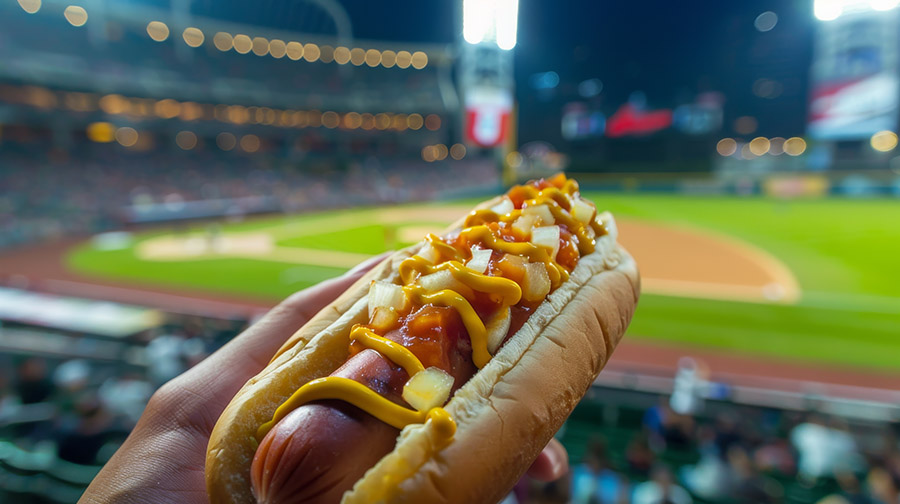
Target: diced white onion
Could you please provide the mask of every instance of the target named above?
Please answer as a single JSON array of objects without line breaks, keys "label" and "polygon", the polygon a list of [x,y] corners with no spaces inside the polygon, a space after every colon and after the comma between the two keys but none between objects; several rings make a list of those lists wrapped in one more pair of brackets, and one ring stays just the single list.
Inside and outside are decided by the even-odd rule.
[{"label": "diced white onion", "polygon": [[531,241],[536,245],[550,249],[550,255],[551,259],[555,259],[560,246],[560,227],[555,225],[554,226],[550,226],[535,228],[532,232],[532,237]]},{"label": "diced white onion", "polygon": [[541,219],[543,225],[547,226],[555,224],[555,220],[549,208],[546,204],[545,204],[522,208],[522,213],[525,215],[535,215]]},{"label": "diced white onion", "polygon": [[423,246],[416,254],[432,264],[436,264],[440,257],[440,255],[436,248],[429,242],[426,242]]},{"label": "diced white onion", "polygon": [[469,268],[483,274],[486,272],[492,255],[492,249],[472,249],[472,257],[466,265]]},{"label": "diced white onion", "polygon": [[573,217],[584,225],[588,225],[594,217],[595,209],[591,203],[581,199],[575,199],[572,205],[571,212]]},{"label": "diced white onion", "polygon": [[399,319],[399,314],[395,309],[388,307],[383,306],[375,308],[373,314],[371,315],[369,324],[371,328],[377,331],[387,331],[395,327]]},{"label": "diced white onion", "polygon": [[492,211],[500,215],[505,215],[516,209],[513,203],[508,197],[504,197],[501,202],[491,208]]},{"label": "diced white onion", "polygon": [[512,223],[512,228],[523,235],[527,238],[530,238],[533,229],[537,223],[538,217],[533,214],[523,214]]},{"label": "diced white onion", "polygon": [[550,278],[544,263],[536,262],[538,263],[527,263],[525,270],[525,274],[523,282],[523,297],[526,301],[533,302],[542,301],[547,295],[551,287]]},{"label": "diced white onion", "polygon": [[495,354],[505,339],[509,330],[511,322],[511,312],[509,307],[505,307],[499,311],[487,321],[486,325],[488,350],[492,355]]},{"label": "diced white onion", "polygon": [[442,270],[431,274],[419,277],[418,282],[423,288],[430,292],[435,292],[447,289],[455,291],[462,294],[470,290],[470,289],[456,279],[449,270]]},{"label": "diced white onion", "polygon": [[437,367],[430,367],[417,373],[408,380],[403,389],[402,398],[411,406],[419,411],[426,411],[432,408],[444,405],[448,399],[454,383],[454,377]]},{"label": "diced white onion", "polygon": [[368,311],[370,319],[374,313],[376,308],[382,307],[400,312],[406,309],[408,301],[407,297],[401,286],[385,281],[375,281],[371,284],[368,299]]}]

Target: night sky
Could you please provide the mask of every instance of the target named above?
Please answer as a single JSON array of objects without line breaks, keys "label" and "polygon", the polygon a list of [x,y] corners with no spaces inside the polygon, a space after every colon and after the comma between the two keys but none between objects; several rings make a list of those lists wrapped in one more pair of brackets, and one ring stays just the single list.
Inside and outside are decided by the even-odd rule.
[{"label": "night sky", "polygon": [[[577,84],[585,79],[596,78],[603,82],[603,91],[591,103],[609,116],[635,91],[645,92],[648,108],[670,108],[692,101],[698,92],[719,91],[726,97],[723,135],[732,135],[734,119],[747,114],[759,119],[758,135],[787,137],[802,134],[805,120],[807,80],[812,51],[813,25],[812,0],[724,1],[720,0],[631,2],[627,1],[560,1],[520,0],[519,31],[515,57],[521,140],[558,139],[562,106],[569,102],[583,100],[577,93]],[[400,0],[376,3],[369,0],[340,0],[348,11],[356,38],[411,42],[453,43],[458,37],[458,0]],[[333,33],[334,25],[306,2],[275,0],[194,0],[192,9],[195,13],[220,18],[224,15],[248,23],[310,32]],[[558,88],[540,95],[528,85],[528,78],[536,72],[556,71],[561,78]],[[761,98],[753,94],[753,84],[759,79],[774,79],[782,89],[776,98]],[[755,17],[769,9],[778,15],[778,24],[769,32],[759,32],[754,27]],[[169,3],[164,0],[142,0],[161,5]]]}]

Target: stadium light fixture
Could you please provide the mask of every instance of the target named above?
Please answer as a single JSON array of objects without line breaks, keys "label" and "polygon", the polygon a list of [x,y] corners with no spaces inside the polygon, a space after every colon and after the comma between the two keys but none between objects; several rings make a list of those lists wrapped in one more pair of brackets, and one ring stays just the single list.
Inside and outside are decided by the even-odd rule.
[{"label": "stadium light fixture", "polygon": [[463,39],[470,44],[479,44],[485,42],[495,42],[500,49],[509,50],[515,47],[517,35],[518,0],[463,0]]},{"label": "stadium light fixture", "polygon": [[871,10],[884,12],[897,8],[900,4],[900,0],[814,0],[814,14],[817,19],[824,21],[832,21],[847,13]]}]

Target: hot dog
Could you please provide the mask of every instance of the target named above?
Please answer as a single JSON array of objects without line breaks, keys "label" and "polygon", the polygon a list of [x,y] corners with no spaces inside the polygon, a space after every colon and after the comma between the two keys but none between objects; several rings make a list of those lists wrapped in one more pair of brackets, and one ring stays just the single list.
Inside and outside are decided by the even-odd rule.
[{"label": "hot dog", "polygon": [[496,502],[511,487],[570,412],[605,363],[628,324],[639,294],[639,276],[631,258],[616,242],[615,222],[580,196],[577,183],[560,175],[515,187],[504,196],[481,205],[443,236],[429,235],[423,243],[394,254],[292,336],[263,371],[245,385],[222,414],[210,439],[206,467],[207,488],[212,502]]}]

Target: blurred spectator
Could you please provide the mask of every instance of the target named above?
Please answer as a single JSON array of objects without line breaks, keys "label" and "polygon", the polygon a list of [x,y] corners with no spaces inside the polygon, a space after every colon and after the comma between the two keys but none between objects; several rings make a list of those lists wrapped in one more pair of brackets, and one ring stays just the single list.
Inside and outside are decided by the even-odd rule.
[{"label": "blurred spectator", "polygon": [[22,362],[19,366],[17,372],[15,389],[22,404],[32,404],[46,401],[54,394],[54,386],[47,368],[47,364],[44,359],[37,357],[29,357]]},{"label": "blurred spectator", "polygon": [[875,504],[875,501],[863,492],[862,486],[858,478],[853,472],[845,470],[838,470],[835,474],[837,481],[841,488],[842,492],[842,496],[849,504]]},{"label": "blurred spectator", "polygon": [[897,483],[888,471],[881,467],[873,467],[868,474],[866,484],[872,497],[874,502],[878,504],[895,504],[900,503],[900,492]]},{"label": "blurred spectator", "polygon": [[651,449],[646,435],[640,434],[636,434],[632,439],[627,447],[625,456],[629,471],[643,477],[649,476],[652,467],[655,460],[655,454]]},{"label": "blurred spectator", "polygon": [[733,481],[733,491],[732,496],[743,502],[761,504],[778,502],[781,492],[773,492],[774,482],[769,482],[758,472],[746,450],[742,446],[736,445],[730,448],[728,454],[728,461]]},{"label": "blurred spectator", "polygon": [[782,475],[793,475],[796,470],[796,464],[788,442],[787,440],[773,436],[766,440],[763,445],[756,449],[754,456],[755,463],[762,471],[778,473]]},{"label": "blurred spectator", "polygon": [[99,463],[98,455],[103,447],[108,443],[123,440],[128,431],[115,423],[114,418],[94,393],[88,393],[81,396],[75,404],[75,417],[63,419],[57,434],[58,455],[60,459],[79,464],[88,465]]},{"label": "blurred spectator", "polygon": [[627,478],[612,469],[607,458],[605,445],[596,441],[590,447],[582,462],[573,468],[571,489],[572,497],[571,502],[577,504],[599,503],[608,504],[627,504],[629,495],[629,487]]},{"label": "blurred spectator", "polygon": [[138,420],[154,390],[153,386],[148,382],[140,379],[138,373],[126,373],[119,377],[112,377],[103,382],[98,391],[99,398],[112,414],[123,416],[133,426]]},{"label": "blurred spectator", "polygon": [[682,357],[678,362],[678,368],[674,381],[673,392],[669,401],[670,407],[676,414],[689,415],[697,413],[702,407],[707,383],[708,371],[707,367],[691,357]]},{"label": "blurred spectator", "polygon": [[674,483],[672,474],[668,466],[663,465],[659,465],[654,468],[651,480],[640,484],[635,487],[632,500],[633,504],[688,504],[693,502],[689,493],[683,488]]},{"label": "blurred spectator", "polygon": [[716,443],[716,431],[708,426],[701,426],[698,436],[700,443],[699,449],[701,456],[700,461],[695,465],[685,466],[682,470],[682,479],[690,492],[703,498],[713,500],[727,496],[732,493],[735,479],[731,470]]},{"label": "blurred spectator", "polygon": [[173,332],[169,334],[160,334],[152,338],[147,346],[145,354],[147,359],[149,376],[155,386],[159,386],[182,373],[187,367],[185,356],[185,338],[180,334]]},{"label": "blurred spectator", "polygon": [[830,476],[839,465],[845,467],[858,465],[859,456],[856,443],[845,427],[835,420],[830,426],[826,426],[824,419],[819,415],[811,414],[806,422],[795,427],[790,434],[791,441],[799,455],[798,469],[801,476],[814,479],[824,476]]}]

